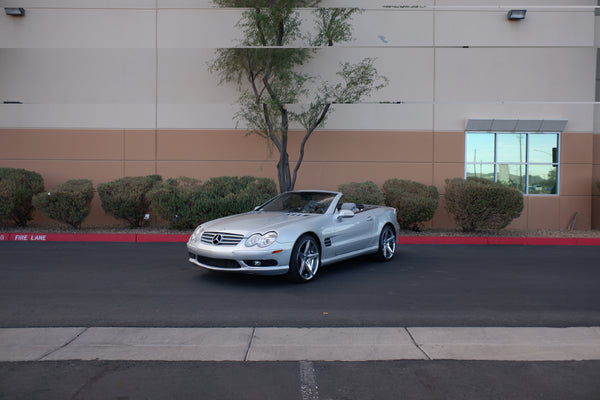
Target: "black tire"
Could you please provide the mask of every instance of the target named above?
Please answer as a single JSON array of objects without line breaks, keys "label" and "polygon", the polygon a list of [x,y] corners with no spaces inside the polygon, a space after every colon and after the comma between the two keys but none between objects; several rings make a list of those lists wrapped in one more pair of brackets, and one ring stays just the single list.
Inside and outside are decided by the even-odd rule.
[{"label": "black tire", "polygon": [[308,282],[314,278],[320,265],[320,248],[317,240],[311,235],[305,234],[299,238],[293,248],[290,260],[289,269],[287,276],[291,281],[298,283]]},{"label": "black tire", "polygon": [[397,239],[396,233],[393,227],[389,225],[385,225],[382,230],[379,237],[379,246],[378,250],[376,254],[376,258],[380,261],[386,262],[391,260],[394,256],[396,247]]}]

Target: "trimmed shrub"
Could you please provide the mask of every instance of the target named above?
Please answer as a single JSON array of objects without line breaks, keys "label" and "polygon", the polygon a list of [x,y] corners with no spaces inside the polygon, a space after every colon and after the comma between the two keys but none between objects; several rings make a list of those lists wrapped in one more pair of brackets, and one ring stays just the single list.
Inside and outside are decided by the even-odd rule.
[{"label": "trimmed shrub", "polygon": [[344,195],[343,201],[346,202],[359,204],[380,205],[384,205],[384,194],[374,182],[368,181],[359,183],[355,182],[347,184],[338,185],[338,191],[343,193]]},{"label": "trimmed shrub", "polygon": [[0,168],[0,221],[13,221],[16,226],[23,227],[31,220],[33,211],[32,198],[35,194],[42,192],[44,188],[43,178],[39,173],[22,169],[6,168]]},{"label": "trimmed shrub", "polygon": [[383,190],[385,197],[385,205],[396,208],[398,220],[401,229],[409,230],[407,229],[420,230],[423,223],[432,219],[438,207],[439,195],[436,187],[432,185],[429,186],[421,183],[408,180],[402,180],[394,178],[386,181],[383,186]]},{"label": "trimmed shrub", "polygon": [[242,213],[250,211],[278,194],[276,184],[272,179],[264,178],[257,178],[248,176],[240,177],[223,176],[209,179],[203,186],[203,194],[199,200],[202,202],[201,207],[207,212],[206,219],[210,220],[230,215]]},{"label": "trimmed shrub", "polygon": [[235,208],[228,212],[227,215],[238,213],[251,211],[277,195],[278,193],[276,182],[268,178],[252,178],[239,193],[233,192],[230,196],[238,199],[232,204]]},{"label": "trimmed shrub", "polygon": [[147,195],[153,188],[156,184],[162,181],[161,175],[150,175],[143,177],[125,177],[109,182],[99,184],[97,190],[101,200],[101,204],[104,211],[118,219],[123,219],[127,221],[132,228],[142,226],[144,222],[144,217],[148,212],[151,202]]},{"label": "trimmed shrub", "polygon": [[499,230],[504,228],[510,224],[512,220],[520,216],[524,206],[523,195],[518,190],[488,180],[467,178],[467,180],[457,178],[446,180],[446,191],[445,195],[447,211],[452,215],[457,225],[465,232],[471,232],[490,229]]},{"label": "trimmed shrub", "polygon": [[70,180],[55,187],[49,193],[38,193],[33,198],[33,206],[50,218],[67,224],[76,229],[80,228],[83,221],[90,214],[90,205],[95,192],[91,180],[85,179],[79,179],[77,180]]},{"label": "trimmed shrub", "polygon": [[212,178],[204,184],[194,178],[181,177],[169,180],[156,186],[148,195],[152,201],[152,209],[163,219],[167,221],[169,229],[186,229],[193,228],[206,221],[226,216],[250,211],[257,206],[263,203],[277,194],[276,186],[274,181],[266,178],[242,177],[225,177]]},{"label": "trimmed shrub", "polygon": [[167,222],[169,229],[187,229],[196,227],[201,221],[206,219],[206,214],[202,208],[202,202],[199,200],[202,195],[202,186],[201,181],[192,178],[184,177],[171,178],[162,183],[157,184],[148,194],[148,197],[151,201],[151,208],[159,217]]}]

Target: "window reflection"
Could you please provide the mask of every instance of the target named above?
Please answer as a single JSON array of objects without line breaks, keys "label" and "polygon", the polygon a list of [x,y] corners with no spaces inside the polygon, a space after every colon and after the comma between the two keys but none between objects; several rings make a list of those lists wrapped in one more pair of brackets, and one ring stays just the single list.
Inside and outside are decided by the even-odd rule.
[{"label": "window reflection", "polygon": [[520,134],[504,134],[498,135],[497,142],[497,162],[510,163],[522,163],[526,162],[527,136],[526,134]]},{"label": "window reflection", "polygon": [[495,178],[494,168],[494,164],[476,163],[478,164],[469,164],[467,171],[467,177],[473,177],[485,179],[489,180],[493,182]]},{"label": "window reflection", "polygon": [[539,195],[558,194],[558,159],[560,134],[552,132],[546,133],[478,132],[466,132],[465,161],[465,177],[476,177],[498,182],[516,189],[526,194]]},{"label": "window reflection", "polygon": [[516,189],[526,194],[526,165],[521,165],[499,164],[498,167],[497,177],[497,181],[508,186]]},{"label": "window reflection", "polygon": [[471,134],[467,135],[466,153],[465,158],[467,162],[480,163],[493,163],[494,159],[495,135],[492,133],[478,133],[476,134]]},{"label": "window reflection", "polygon": [[531,134],[529,137],[529,163],[557,163],[558,134]]},{"label": "window reflection", "polygon": [[529,168],[529,194],[557,194],[557,167],[552,165],[531,165]]}]

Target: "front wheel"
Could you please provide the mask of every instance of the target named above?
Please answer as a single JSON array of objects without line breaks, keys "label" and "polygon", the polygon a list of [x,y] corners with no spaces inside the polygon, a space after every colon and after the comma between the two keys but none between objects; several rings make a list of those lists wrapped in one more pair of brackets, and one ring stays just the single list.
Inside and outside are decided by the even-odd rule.
[{"label": "front wheel", "polygon": [[310,235],[303,235],[298,240],[294,246],[291,256],[288,274],[288,278],[293,281],[299,283],[307,282],[315,277],[320,264],[320,248],[315,238]]},{"label": "front wheel", "polygon": [[379,247],[376,256],[380,261],[388,261],[392,259],[395,253],[397,239],[395,231],[390,225],[385,225],[380,234],[379,241]]}]

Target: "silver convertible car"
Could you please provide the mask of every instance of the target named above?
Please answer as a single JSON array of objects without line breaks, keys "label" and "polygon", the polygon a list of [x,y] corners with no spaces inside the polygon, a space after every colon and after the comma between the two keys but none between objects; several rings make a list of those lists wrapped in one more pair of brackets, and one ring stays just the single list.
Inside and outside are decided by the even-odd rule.
[{"label": "silver convertible car", "polygon": [[366,254],[375,254],[381,261],[388,261],[394,256],[397,240],[398,225],[395,209],[389,207],[343,203],[343,193],[326,191],[292,191],[277,196],[250,212],[231,216],[207,222],[197,227],[187,243],[189,261],[201,267],[212,270],[268,275],[285,274],[294,282],[305,282],[314,278],[320,266]]}]

